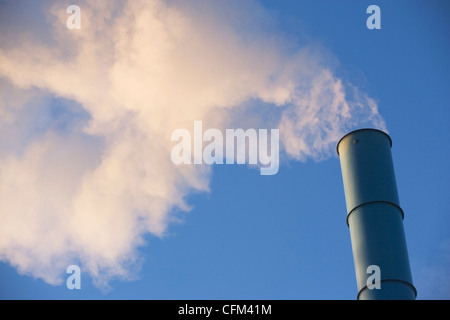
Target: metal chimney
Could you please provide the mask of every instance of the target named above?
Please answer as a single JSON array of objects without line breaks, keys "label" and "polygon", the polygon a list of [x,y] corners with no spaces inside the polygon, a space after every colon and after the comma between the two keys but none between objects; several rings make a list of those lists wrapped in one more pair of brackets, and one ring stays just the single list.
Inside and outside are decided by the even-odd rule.
[{"label": "metal chimney", "polygon": [[386,133],[375,129],[360,129],[347,134],[338,142],[337,149],[340,159],[347,209],[347,224],[350,230],[358,291],[357,300],[414,300],[418,293],[413,285],[403,226],[404,213],[400,206],[395,177],[391,152],[392,140]]}]

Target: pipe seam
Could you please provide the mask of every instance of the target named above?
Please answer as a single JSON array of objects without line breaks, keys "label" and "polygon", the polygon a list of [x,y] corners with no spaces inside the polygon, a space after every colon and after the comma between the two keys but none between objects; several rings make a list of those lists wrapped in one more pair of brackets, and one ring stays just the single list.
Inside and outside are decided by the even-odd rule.
[{"label": "pipe seam", "polygon": [[[413,284],[404,280],[398,279],[383,279],[379,281],[377,281],[381,283],[384,282],[398,282],[406,285],[410,287],[414,293],[414,295],[417,299],[417,290]],[[357,300],[360,300],[360,296],[363,291],[367,289],[368,290],[369,290],[366,284],[365,286],[360,289],[357,295]],[[370,289],[373,290],[382,290],[380,289]]]},{"label": "pipe seam", "polygon": [[392,206],[396,208],[400,211],[402,218],[402,222],[404,219],[404,212],[402,208],[398,205],[397,204],[390,201],[378,200],[376,201],[369,201],[358,205],[348,212],[347,216],[346,221],[347,226],[349,226],[349,218],[352,213],[358,209],[364,206],[365,206],[378,203],[387,204]]}]

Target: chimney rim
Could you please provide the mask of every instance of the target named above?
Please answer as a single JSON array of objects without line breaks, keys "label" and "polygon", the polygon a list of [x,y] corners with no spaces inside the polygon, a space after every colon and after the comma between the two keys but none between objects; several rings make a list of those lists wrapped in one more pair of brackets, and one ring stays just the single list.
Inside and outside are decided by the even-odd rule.
[{"label": "chimney rim", "polygon": [[390,136],[385,132],[379,129],[371,128],[364,128],[360,129],[354,130],[344,135],[339,141],[336,146],[336,151],[338,155],[339,156],[340,156],[339,151],[339,146],[342,141],[348,136],[355,133],[365,131],[372,131],[376,132],[381,133],[387,137],[389,141],[390,145],[391,148],[392,146],[392,140]]}]

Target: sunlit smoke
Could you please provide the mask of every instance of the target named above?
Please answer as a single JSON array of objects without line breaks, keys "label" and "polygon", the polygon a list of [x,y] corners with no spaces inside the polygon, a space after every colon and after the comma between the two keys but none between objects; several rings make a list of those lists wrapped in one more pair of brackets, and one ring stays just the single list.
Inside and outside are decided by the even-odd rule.
[{"label": "sunlit smoke", "polygon": [[[11,31],[0,35],[0,259],[16,267],[19,272],[39,277],[52,284],[61,283],[66,267],[76,262],[91,276],[97,286],[106,287],[111,279],[133,279],[140,264],[139,247],[145,245],[144,236],[149,233],[162,238],[170,223],[177,219],[173,212],[191,210],[185,198],[193,191],[208,192],[212,169],[206,165],[175,165],[171,160],[171,133],[178,128],[192,128],[194,121],[200,120],[206,128],[236,128],[244,123],[258,128],[279,129],[281,151],[285,160],[322,160],[330,157],[338,139],[349,130],[364,125],[385,129],[375,101],[337,76],[326,60],[330,53],[324,54],[312,44],[293,47],[278,31],[268,29],[261,20],[271,15],[254,2],[197,1],[191,7],[182,1],[142,0],[124,1],[77,1],[82,13],[80,30],[68,30],[66,8],[72,3],[61,1],[43,1],[40,13],[48,19],[25,23],[22,29],[3,22],[2,28]],[[37,4],[28,10],[24,4],[16,13],[18,22],[34,14]],[[254,26],[246,30],[235,18],[245,15],[246,24]],[[243,5],[255,10],[240,10]],[[240,113],[246,115],[245,120],[239,118]]]}]

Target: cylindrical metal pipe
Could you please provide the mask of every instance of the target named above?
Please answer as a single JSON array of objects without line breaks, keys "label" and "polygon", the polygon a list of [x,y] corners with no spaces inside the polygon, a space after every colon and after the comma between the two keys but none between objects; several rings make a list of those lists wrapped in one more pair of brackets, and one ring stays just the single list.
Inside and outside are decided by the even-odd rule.
[{"label": "cylindrical metal pipe", "polygon": [[347,209],[347,221],[350,231],[357,282],[358,290],[357,298],[363,300],[415,300],[417,293],[413,285],[403,225],[403,211],[400,206],[395,177],[391,152],[392,140],[386,133],[375,129],[360,129],[352,132],[344,136],[337,145],[337,149],[340,159]]}]

